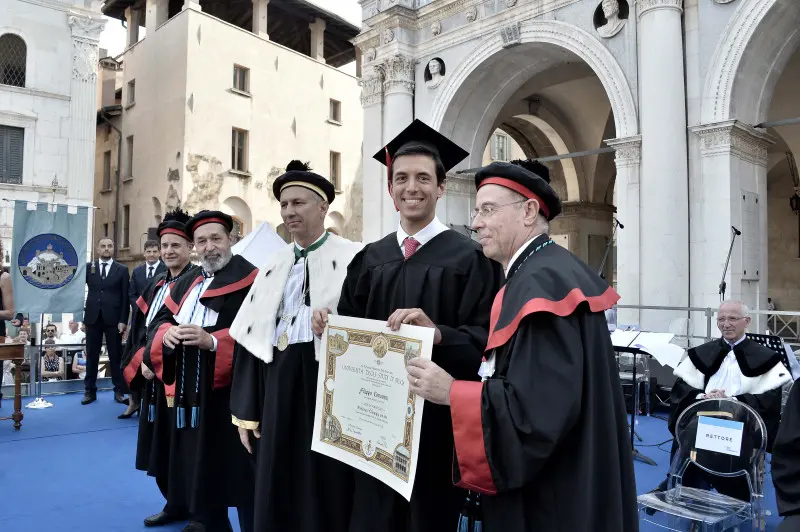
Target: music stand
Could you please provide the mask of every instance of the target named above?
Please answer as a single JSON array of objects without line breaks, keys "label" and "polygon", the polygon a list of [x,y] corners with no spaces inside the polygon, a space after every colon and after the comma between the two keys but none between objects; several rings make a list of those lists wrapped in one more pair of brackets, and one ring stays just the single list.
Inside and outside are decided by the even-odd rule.
[{"label": "music stand", "polygon": [[791,372],[792,368],[789,361],[788,356],[784,347],[784,342],[782,338],[778,336],[766,335],[751,333],[746,333],[746,337],[760,344],[777,353],[780,357],[785,367]]},{"label": "music stand", "polygon": [[635,433],[635,418],[639,405],[639,384],[636,379],[636,359],[637,355],[646,356],[650,354],[636,347],[613,346],[614,350],[619,353],[627,353],[633,355],[633,369],[632,374],[633,396],[633,401],[630,424],[631,440],[631,446],[634,458],[653,466],[657,465],[655,461],[640,452],[635,447],[634,439]]}]

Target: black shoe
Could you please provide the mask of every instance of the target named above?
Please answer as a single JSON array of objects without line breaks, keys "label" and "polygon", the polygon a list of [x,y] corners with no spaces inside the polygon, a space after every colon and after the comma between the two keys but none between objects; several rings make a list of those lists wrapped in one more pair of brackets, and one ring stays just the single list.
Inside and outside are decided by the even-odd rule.
[{"label": "black shoe", "polygon": [[204,524],[194,521],[190,521],[182,530],[181,532],[205,532],[206,529]]},{"label": "black shoe", "polygon": [[128,419],[132,417],[135,413],[136,414],[138,418],[140,410],[138,406],[136,409],[131,411],[128,413],[123,412],[123,413],[118,416],[118,419]]},{"label": "black shoe", "polygon": [[84,396],[82,401],[81,402],[82,405],[87,405],[95,401],[96,401],[96,394],[94,394],[87,392]]},{"label": "black shoe", "polygon": [[123,404],[128,404],[128,399],[120,392],[115,392],[114,396],[114,400],[118,403]]},{"label": "black shoe", "polygon": [[144,519],[144,525],[147,527],[152,527],[161,526],[172,523],[178,521],[185,520],[183,518],[169,514],[163,511],[148,517]]}]

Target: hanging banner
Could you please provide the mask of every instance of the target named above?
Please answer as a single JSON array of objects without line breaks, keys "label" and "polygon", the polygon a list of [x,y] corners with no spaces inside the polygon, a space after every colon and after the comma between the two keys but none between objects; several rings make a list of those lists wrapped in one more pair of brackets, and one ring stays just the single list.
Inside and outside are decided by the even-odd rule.
[{"label": "hanging banner", "polygon": [[40,314],[74,313],[77,321],[82,321],[85,295],[85,276],[87,251],[88,207],[69,207],[65,205],[36,204],[34,210],[29,210],[29,202],[16,200],[14,210],[11,272],[16,310],[30,315],[31,321],[37,321]]}]

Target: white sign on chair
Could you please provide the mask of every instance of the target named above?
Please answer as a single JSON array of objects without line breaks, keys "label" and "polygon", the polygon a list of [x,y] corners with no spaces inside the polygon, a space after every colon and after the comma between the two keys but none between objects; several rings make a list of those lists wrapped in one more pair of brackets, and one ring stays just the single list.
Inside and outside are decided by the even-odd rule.
[{"label": "white sign on chair", "polygon": [[743,422],[728,420],[705,416],[699,416],[695,445],[696,448],[740,457],[743,431]]}]

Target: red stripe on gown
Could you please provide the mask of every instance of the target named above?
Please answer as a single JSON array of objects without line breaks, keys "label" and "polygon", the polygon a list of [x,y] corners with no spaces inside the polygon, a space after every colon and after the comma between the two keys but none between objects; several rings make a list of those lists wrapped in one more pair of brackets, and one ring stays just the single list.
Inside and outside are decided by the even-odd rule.
[{"label": "red stripe on gown", "polygon": [[450,391],[450,406],[456,453],[460,476],[457,486],[486,494],[493,495],[497,493],[497,489],[493,480],[486,453],[483,434],[481,402],[483,383],[467,381],[454,381]]}]

